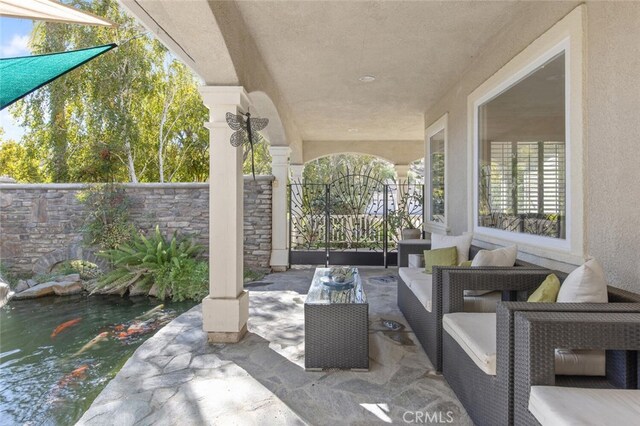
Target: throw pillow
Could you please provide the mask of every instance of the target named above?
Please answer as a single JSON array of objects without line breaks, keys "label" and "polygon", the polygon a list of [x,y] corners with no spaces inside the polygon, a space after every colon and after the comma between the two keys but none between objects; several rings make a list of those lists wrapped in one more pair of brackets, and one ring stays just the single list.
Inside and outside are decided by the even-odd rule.
[{"label": "throw pillow", "polygon": [[474,235],[470,233],[457,236],[451,236],[436,234],[431,234],[431,249],[438,249],[456,246],[457,250],[457,260],[456,265],[468,260],[469,260],[469,252],[471,244]]},{"label": "throw pillow", "polygon": [[513,267],[515,264],[517,256],[517,245],[491,250],[481,250],[477,253],[472,262],[472,266],[476,267],[483,266],[508,267]]},{"label": "throw pillow", "polygon": [[456,247],[450,247],[446,248],[427,250],[424,251],[425,263],[425,272],[431,275],[433,266],[455,266],[458,264],[457,261],[458,256]]},{"label": "throw pillow", "polygon": [[464,267],[470,267],[472,266],[472,262],[471,260],[467,260],[467,261],[462,262],[457,266]]},{"label": "throw pillow", "polygon": [[[560,288],[557,299],[558,303],[608,303],[607,284],[602,267],[595,259],[591,259],[581,266],[572,271],[567,277]],[[606,369],[605,352],[600,350],[586,351],[588,356],[586,360],[582,358],[581,352],[585,351],[565,349],[556,349],[556,372],[558,372],[558,359],[572,359],[574,364],[572,370],[579,368],[589,373],[583,375],[593,375],[593,372],[601,372]],[[598,359],[595,366],[588,362],[589,359],[595,357]]]},{"label": "throw pillow", "polygon": [[607,284],[602,267],[595,259],[591,259],[570,273],[564,281],[558,294],[557,302],[562,303],[608,303]]},{"label": "throw pillow", "polygon": [[[472,261],[471,267],[493,266],[498,267],[513,267],[515,263],[517,255],[517,246],[513,245],[513,246],[506,247],[493,250],[480,250],[475,256]],[[465,290],[465,296],[479,296],[493,292],[491,290]]]},{"label": "throw pillow", "polygon": [[556,302],[556,301],[561,285],[559,280],[555,274],[549,274],[543,282],[530,296],[527,300],[527,302],[550,303]]}]

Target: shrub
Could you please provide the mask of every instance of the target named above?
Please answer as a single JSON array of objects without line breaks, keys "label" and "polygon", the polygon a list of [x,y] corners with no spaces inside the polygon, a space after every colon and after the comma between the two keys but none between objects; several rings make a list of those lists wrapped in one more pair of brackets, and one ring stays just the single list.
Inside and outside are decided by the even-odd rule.
[{"label": "shrub", "polygon": [[170,295],[173,301],[194,300],[201,300],[209,294],[209,272],[208,263],[190,258],[184,258],[174,262],[164,265],[154,273],[155,282],[157,286],[157,297],[163,299]]},{"label": "shrub", "polygon": [[100,269],[97,265],[85,260],[78,259],[76,260],[72,260],[64,261],[56,265],[52,269],[52,275],[58,275],[79,274],[80,278],[84,280],[88,280],[96,278],[100,275]]},{"label": "shrub", "polygon": [[[186,238],[178,238],[175,232],[168,242],[160,232],[159,227],[156,227],[155,232],[147,238],[143,234],[139,234],[132,239],[130,243],[121,244],[117,248],[104,251],[98,254],[113,264],[115,268],[98,281],[96,289],[101,289],[111,292],[118,292],[124,295],[129,288],[135,285],[147,291],[151,288],[158,276],[165,277],[171,274],[174,269],[178,270],[185,267],[187,260],[195,259],[202,251],[203,247]],[[165,281],[162,298],[166,297],[168,293],[166,289],[174,287],[167,286]],[[179,272],[174,272],[175,277],[179,277]]]},{"label": "shrub", "polygon": [[13,289],[17,284],[18,279],[15,275],[10,272],[9,271],[9,270],[5,265],[0,263],[0,281],[4,281],[7,284]]},{"label": "shrub", "polygon": [[79,201],[86,206],[88,212],[82,230],[87,244],[96,245],[102,249],[113,249],[120,245],[128,242],[135,232],[129,221],[129,212],[130,200],[121,186],[114,184],[100,184],[90,186],[78,194]]}]

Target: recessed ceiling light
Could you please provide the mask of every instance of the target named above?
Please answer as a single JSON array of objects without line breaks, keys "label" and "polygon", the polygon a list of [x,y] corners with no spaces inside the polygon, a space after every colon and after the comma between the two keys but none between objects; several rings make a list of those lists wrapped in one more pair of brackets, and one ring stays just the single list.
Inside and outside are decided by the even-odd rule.
[{"label": "recessed ceiling light", "polygon": [[359,81],[364,82],[366,83],[375,81],[376,79],[376,77],[371,75],[364,75],[359,78]]},{"label": "recessed ceiling light", "polygon": [[355,128],[350,128],[349,127],[348,132],[353,133],[355,133],[359,131],[359,129]]}]

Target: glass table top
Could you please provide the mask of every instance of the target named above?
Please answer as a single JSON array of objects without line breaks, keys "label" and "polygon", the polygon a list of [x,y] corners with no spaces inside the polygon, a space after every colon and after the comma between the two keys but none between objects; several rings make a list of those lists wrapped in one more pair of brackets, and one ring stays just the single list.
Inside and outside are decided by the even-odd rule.
[{"label": "glass table top", "polygon": [[366,295],[363,288],[359,273],[357,268],[340,268],[348,271],[345,282],[337,282],[332,275],[332,268],[316,268],[314,276],[306,299],[305,304],[321,305],[336,304],[363,304],[367,303]]}]

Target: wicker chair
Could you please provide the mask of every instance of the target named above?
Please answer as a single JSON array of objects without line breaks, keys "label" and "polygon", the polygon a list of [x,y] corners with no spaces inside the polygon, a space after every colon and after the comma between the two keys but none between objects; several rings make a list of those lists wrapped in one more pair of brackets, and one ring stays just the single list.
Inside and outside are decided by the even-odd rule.
[{"label": "wicker chair", "polygon": [[[433,267],[432,279],[431,310],[429,312],[401,276],[398,274],[397,299],[397,304],[424,350],[437,371],[442,371],[442,314],[443,276],[446,271],[464,271],[470,273],[463,276],[477,280],[491,290],[493,285],[495,290],[499,290],[515,281],[529,283],[531,287],[536,288],[549,272],[537,266],[518,260],[515,267],[506,268],[486,267],[473,268],[449,267]],[[406,261],[408,254],[417,254],[430,248],[428,240],[424,245],[411,245],[408,251],[406,247],[400,258]],[[482,249],[471,245],[469,258],[471,259]],[[514,300],[515,293],[503,293],[502,300]],[[404,267],[407,263],[401,262],[400,267]]]},{"label": "wicker chair", "polygon": [[[443,332],[443,375],[476,425],[513,425],[513,386],[514,316],[519,311],[559,312],[571,311],[580,312],[597,312],[601,310],[619,312],[640,312],[640,295],[608,286],[609,303],[596,304],[592,303],[571,304],[565,303],[553,303],[499,302],[496,312],[496,344],[495,375],[488,374],[479,368],[455,339],[447,332]],[[482,275],[490,276],[490,272],[478,274],[467,271],[446,271],[443,277],[443,308],[444,314],[464,311],[464,289],[480,290],[496,288],[497,283]],[[629,385],[635,369],[631,370],[628,352],[607,352],[607,368],[621,385]],[[534,273],[526,279],[510,282],[500,281],[501,290],[506,291],[518,292],[519,299],[529,295],[543,280],[550,270],[543,270],[536,278]],[[555,272],[562,281],[566,274]]]},{"label": "wicker chair", "polygon": [[[559,347],[593,349],[625,349],[630,351],[626,388],[638,389],[637,374],[637,352],[640,348],[640,314],[604,312],[596,313],[572,312],[515,312],[514,391],[514,417],[516,425],[563,424],[630,424],[638,422],[637,408],[640,403],[640,390],[629,392],[611,391],[611,387],[619,388],[619,378],[598,379],[591,378],[587,381],[572,381],[555,374],[554,349]],[[607,375],[616,376],[616,372],[607,367]],[[610,306],[611,311],[619,310]],[[595,387],[599,389],[582,389]]]}]

